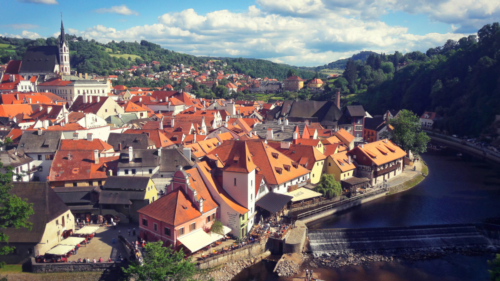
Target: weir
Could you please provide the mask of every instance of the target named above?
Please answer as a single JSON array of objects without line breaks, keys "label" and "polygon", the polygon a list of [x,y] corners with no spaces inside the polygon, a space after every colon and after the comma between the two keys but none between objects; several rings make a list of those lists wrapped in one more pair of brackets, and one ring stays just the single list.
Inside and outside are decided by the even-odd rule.
[{"label": "weir", "polygon": [[333,229],[309,230],[308,234],[310,245],[310,249],[314,254],[356,252],[365,251],[398,251],[398,250],[438,248],[447,249],[457,247],[492,247],[499,240],[495,239],[499,232],[498,229],[493,229],[482,224],[455,224],[451,225],[435,225],[403,227],[348,229]]}]

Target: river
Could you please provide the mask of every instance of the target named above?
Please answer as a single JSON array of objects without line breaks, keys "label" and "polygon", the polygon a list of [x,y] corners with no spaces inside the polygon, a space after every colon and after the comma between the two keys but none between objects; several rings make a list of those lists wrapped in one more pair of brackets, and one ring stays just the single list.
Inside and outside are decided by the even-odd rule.
[{"label": "river", "polygon": [[[383,227],[476,222],[491,218],[500,217],[500,167],[480,160],[465,154],[460,158],[456,156],[456,151],[449,149],[441,152],[429,152],[422,156],[429,168],[430,173],[423,182],[408,191],[379,199],[334,215],[330,218],[315,221],[308,224],[309,229]],[[390,281],[431,280],[489,280],[487,260],[491,259],[491,255],[472,257],[457,255],[451,255],[440,259],[403,263],[391,263],[387,262],[373,263],[366,266],[349,266],[338,269],[321,269],[315,270],[323,280],[386,280]],[[248,280],[263,281],[278,280],[282,281],[294,280],[294,278],[280,278],[271,273],[274,264],[263,262],[243,271],[232,280],[237,281]]]}]

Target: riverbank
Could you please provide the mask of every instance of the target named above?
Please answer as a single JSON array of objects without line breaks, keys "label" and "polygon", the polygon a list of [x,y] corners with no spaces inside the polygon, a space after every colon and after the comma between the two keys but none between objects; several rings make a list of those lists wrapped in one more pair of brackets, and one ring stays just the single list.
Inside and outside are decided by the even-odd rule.
[{"label": "riverbank", "polygon": [[[424,180],[429,174],[429,170],[428,167],[422,159],[413,164],[416,169],[415,170],[416,173],[410,175],[403,179],[403,182],[399,183],[394,183],[389,186],[389,192],[385,195],[390,195],[406,191],[414,187]],[[407,169],[411,169],[409,166]]]}]

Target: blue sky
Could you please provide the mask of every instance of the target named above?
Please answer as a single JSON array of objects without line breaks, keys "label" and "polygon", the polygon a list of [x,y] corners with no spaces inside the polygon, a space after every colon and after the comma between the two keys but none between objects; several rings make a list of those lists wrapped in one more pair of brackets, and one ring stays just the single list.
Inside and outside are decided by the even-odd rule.
[{"label": "blue sky", "polygon": [[11,12],[2,14],[0,25],[0,35],[33,38],[57,36],[60,24],[60,11],[63,15],[66,32],[102,42],[148,40],[159,44],[166,48],[185,53],[201,55],[262,58],[278,62],[308,66],[322,65],[364,50],[391,53],[397,50],[404,52],[417,50],[424,51],[431,47],[444,44],[447,39],[457,39],[475,32],[485,24],[494,22],[500,15],[500,1],[482,0],[326,0],[259,0],[213,1],[190,0],[176,1],[158,1],[152,0],[134,1],[126,0],[118,1],[30,0],[9,0],[2,4],[2,10]]}]

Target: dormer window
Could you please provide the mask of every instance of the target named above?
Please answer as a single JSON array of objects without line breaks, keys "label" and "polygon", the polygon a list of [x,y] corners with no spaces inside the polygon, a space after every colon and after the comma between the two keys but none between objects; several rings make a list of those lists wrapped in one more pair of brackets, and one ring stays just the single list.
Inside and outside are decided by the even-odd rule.
[{"label": "dormer window", "polygon": [[272,156],[276,159],[278,159],[279,154],[277,153],[272,153]]}]

